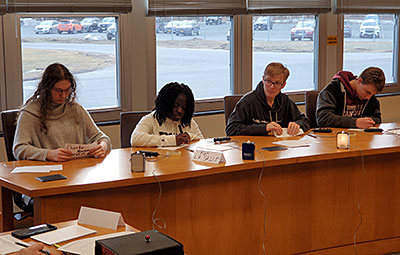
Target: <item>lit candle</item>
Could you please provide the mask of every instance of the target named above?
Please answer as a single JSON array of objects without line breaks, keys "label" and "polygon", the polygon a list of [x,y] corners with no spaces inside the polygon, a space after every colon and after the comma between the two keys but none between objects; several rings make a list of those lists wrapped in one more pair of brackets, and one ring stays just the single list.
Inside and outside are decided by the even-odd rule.
[{"label": "lit candle", "polygon": [[337,149],[348,149],[350,144],[349,134],[343,131],[341,133],[337,133]]}]

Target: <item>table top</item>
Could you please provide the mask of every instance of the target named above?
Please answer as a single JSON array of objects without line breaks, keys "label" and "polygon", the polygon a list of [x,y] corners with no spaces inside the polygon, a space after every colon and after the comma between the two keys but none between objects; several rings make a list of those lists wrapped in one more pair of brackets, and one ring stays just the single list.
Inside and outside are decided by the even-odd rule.
[{"label": "table top", "polygon": [[[97,236],[114,233],[119,232],[127,231],[140,232],[140,231],[126,224],[123,226],[118,227],[117,230],[108,229],[100,227],[90,225],[82,224],[78,224],[77,220],[71,220],[73,221],[69,221],[57,223],[53,224],[53,225],[57,226],[58,229],[74,225],[78,225],[89,228],[93,230],[96,230],[96,233],[88,235],[78,238],[66,241],[58,244],[61,246],[74,241]],[[49,251],[53,254],[63,254],[62,252],[57,250],[54,246],[50,246],[45,244],[45,250]],[[21,240],[31,245],[37,243],[39,242],[29,238]],[[11,234],[12,230],[8,232],[0,233],[0,235],[4,235]]]},{"label": "table top", "polygon": [[[146,172],[132,173],[130,169],[130,153],[141,149],[162,152],[166,151],[154,148],[136,148],[114,149],[103,159],[89,158],[81,158],[62,163],[24,160],[20,161],[0,163],[0,185],[15,191],[23,193],[32,197],[70,193],[144,184],[157,182],[153,175],[157,175],[161,182],[202,176],[256,168],[299,163],[304,162],[316,161],[389,153],[400,152],[400,136],[387,133],[370,133],[349,129],[334,128],[332,133],[314,133],[313,136],[306,135],[287,138],[282,138],[259,136],[233,136],[231,142],[224,144],[231,149],[223,151],[226,162],[215,164],[192,161],[193,152],[183,148],[179,150],[182,155],[167,157],[159,156],[158,162],[146,162]],[[49,173],[25,173],[11,174],[10,172],[18,166],[52,165],[63,164],[63,170]],[[300,140],[306,139],[314,141],[307,147],[290,148],[280,151],[265,151],[260,148],[274,146],[273,142],[284,140]],[[255,160],[242,160],[241,153],[241,144],[249,140],[255,143],[256,150],[255,155]],[[348,131],[350,135],[350,150],[341,150],[336,148],[336,132]],[[68,179],[42,183],[33,177],[43,176],[57,173],[64,175]],[[189,149],[194,150],[201,147],[212,148],[213,144],[212,138],[190,143]],[[400,127],[400,123],[385,123],[380,125],[381,129],[387,130]]]}]

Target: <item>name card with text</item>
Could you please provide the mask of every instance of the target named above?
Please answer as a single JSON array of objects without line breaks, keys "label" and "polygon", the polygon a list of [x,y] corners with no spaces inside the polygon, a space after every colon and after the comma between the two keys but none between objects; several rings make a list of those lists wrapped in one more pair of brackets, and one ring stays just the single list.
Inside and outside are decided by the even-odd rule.
[{"label": "name card with text", "polygon": [[89,151],[95,147],[96,147],[97,143],[92,143],[90,144],[66,144],[66,149],[70,150],[72,153],[72,157],[75,158],[86,157],[89,155]]},{"label": "name card with text", "polygon": [[225,160],[224,156],[222,152],[206,150],[196,150],[193,155],[192,159],[195,161],[199,161],[201,162],[217,164],[223,162],[225,162]]}]

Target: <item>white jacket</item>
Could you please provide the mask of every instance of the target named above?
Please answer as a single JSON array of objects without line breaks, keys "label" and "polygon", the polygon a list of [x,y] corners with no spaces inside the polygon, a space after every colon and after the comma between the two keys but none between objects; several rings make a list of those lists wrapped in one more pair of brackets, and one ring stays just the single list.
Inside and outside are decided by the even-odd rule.
[{"label": "white jacket", "polygon": [[[145,146],[176,146],[176,135],[180,133],[179,127],[180,121],[174,121],[169,118],[166,118],[166,121],[160,126],[157,120],[154,116],[155,111],[143,117],[139,122],[134,130],[131,135],[131,145],[140,147]],[[188,126],[184,127],[182,131],[189,134],[191,140],[198,140],[204,138],[196,122],[192,118],[190,127]]]}]

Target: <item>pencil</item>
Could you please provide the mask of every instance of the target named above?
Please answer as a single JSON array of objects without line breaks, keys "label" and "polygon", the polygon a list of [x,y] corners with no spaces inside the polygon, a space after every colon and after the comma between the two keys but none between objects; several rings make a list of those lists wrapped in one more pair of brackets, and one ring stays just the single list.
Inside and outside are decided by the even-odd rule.
[{"label": "pencil", "polygon": [[[30,246],[19,242],[15,242],[16,245],[19,245],[26,248]],[[42,250],[39,251],[42,252],[44,254],[50,255],[52,254],[48,251],[42,249]]]},{"label": "pencil", "polygon": [[183,130],[181,125],[179,123],[178,127],[181,135],[182,133],[183,135]]}]

